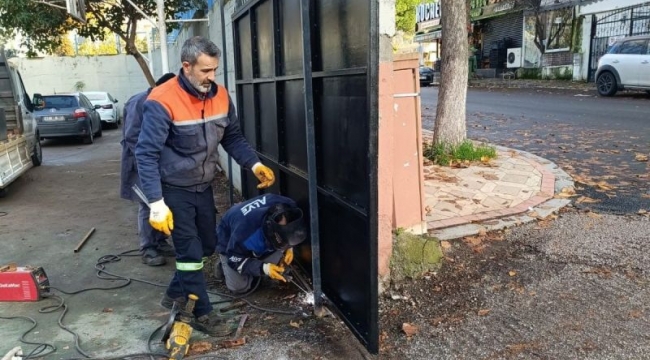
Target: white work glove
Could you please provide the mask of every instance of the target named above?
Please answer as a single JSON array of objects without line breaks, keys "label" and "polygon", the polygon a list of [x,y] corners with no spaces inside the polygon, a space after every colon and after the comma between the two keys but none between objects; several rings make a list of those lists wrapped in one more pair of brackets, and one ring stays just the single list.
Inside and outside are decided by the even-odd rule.
[{"label": "white work glove", "polygon": [[153,228],[169,236],[170,236],[173,229],[173,216],[171,211],[164,202],[164,198],[160,200],[150,204],[150,213],[149,222]]}]

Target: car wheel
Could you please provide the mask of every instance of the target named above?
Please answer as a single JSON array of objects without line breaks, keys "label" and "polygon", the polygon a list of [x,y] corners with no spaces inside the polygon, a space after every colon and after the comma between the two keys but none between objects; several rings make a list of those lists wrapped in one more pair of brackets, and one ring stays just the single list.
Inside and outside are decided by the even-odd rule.
[{"label": "car wheel", "polygon": [[601,96],[605,96],[609,97],[614,95],[618,89],[618,85],[614,74],[608,71],[605,71],[598,76],[597,82],[597,86],[598,92]]},{"label": "car wheel", "polygon": [[92,126],[89,132],[89,135],[84,138],[83,140],[84,144],[93,144],[94,142],[94,136]]},{"label": "car wheel", "polygon": [[98,125],[98,130],[95,135],[97,138],[102,137],[103,129],[101,125],[101,122],[99,126]]},{"label": "car wheel", "polygon": [[34,166],[40,166],[42,163],[42,148],[40,142],[39,137],[37,134],[36,139],[37,139],[34,146],[34,149],[32,157],[32,162]]}]

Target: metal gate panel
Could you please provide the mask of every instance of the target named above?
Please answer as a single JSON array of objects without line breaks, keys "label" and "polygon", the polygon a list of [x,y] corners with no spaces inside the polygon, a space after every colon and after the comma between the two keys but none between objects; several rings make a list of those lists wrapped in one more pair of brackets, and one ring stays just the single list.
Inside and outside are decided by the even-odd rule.
[{"label": "metal gate panel", "polygon": [[[371,352],[378,352],[377,245],[377,96],[376,73],[378,65],[378,36],[375,28],[377,21],[377,3],[362,0],[239,0],[233,17],[238,104],[243,131],[264,163],[276,172],[277,182],[268,192],[279,193],[295,199],[307,215],[312,226],[310,243],[300,245],[296,259],[312,277],[318,307],[323,293],[334,309]],[[242,186],[245,198],[258,195],[257,180],[247,171],[242,171]]]},{"label": "metal gate panel", "polygon": [[606,54],[613,42],[624,37],[650,34],[650,2],[648,3],[628,8],[605,12],[593,15],[591,34],[591,40],[589,64],[589,81],[595,81],[595,76],[598,66],[598,62],[602,56]]}]

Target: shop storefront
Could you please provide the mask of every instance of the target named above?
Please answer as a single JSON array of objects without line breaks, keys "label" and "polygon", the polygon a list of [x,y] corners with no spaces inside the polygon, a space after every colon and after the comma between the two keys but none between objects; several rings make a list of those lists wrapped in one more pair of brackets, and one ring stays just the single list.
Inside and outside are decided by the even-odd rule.
[{"label": "shop storefront", "polygon": [[441,43],[441,36],[442,36],[440,20],[441,20],[440,1],[434,1],[421,4],[416,7],[416,34],[414,40],[419,44],[420,64],[426,66],[434,68],[437,61],[440,57]]},{"label": "shop storefront", "polygon": [[470,47],[476,57],[479,69],[496,69],[495,73],[500,72],[507,68],[507,50],[511,48],[521,48],[523,38],[523,7],[515,0],[470,0],[471,27],[470,32]]}]

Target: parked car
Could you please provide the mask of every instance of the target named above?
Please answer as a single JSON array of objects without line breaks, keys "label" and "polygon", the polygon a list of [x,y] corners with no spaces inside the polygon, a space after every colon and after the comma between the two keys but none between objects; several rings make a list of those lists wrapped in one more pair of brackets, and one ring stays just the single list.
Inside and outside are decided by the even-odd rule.
[{"label": "parked car", "polygon": [[601,96],[614,96],[618,90],[629,89],[644,90],[650,94],[650,35],[644,35],[624,38],[618,41],[609,49],[607,53],[599,59],[596,76],[596,80],[598,92]]},{"label": "parked car", "polygon": [[106,125],[111,125],[117,128],[121,122],[121,113],[117,104],[118,100],[113,98],[108,92],[83,92],[84,95],[90,100],[93,105],[99,105],[102,107],[97,110],[100,115],[102,123]]},{"label": "parked car", "polygon": [[434,71],[432,68],[424,66],[420,66],[419,71],[420,81],[420,85],[423,86],[428,86],[432,84],[434,79]]},{"label": "parked car", "polygon": [[42,101],[37,106],[36,116],[41,139],[60,137],[81,137],[86,144],[93,144],[95,136],[102,137],[102,128],[100,116],[97,110],[101,105],[93,105],[87,97],[80,93],[74,93],[68,94],[46,95],[41,97]]}]

